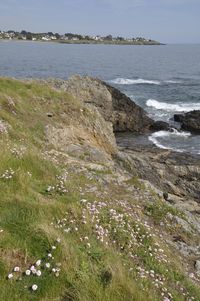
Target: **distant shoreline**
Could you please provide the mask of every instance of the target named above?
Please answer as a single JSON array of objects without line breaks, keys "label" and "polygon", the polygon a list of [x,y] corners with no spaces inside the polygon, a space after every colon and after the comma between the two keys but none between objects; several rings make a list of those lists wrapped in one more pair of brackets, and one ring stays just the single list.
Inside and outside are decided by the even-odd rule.
[{"label": "distant shoreline", "polygon": [[76,41],[72,40],[49,40],[51,41],[35,40],[36,41],[30,40],[12,39],[0,39],[0,43],[1,41],[4,42],[32,42],[51,43],[68,44],[87,45],[121,45],[143,46],[160,46],[165,45],[167,44],[160,43],[155,41],[149,42],[148,41],[144,42],[139,42],[121,41],[102,41],[84,40],[80,40]]}]

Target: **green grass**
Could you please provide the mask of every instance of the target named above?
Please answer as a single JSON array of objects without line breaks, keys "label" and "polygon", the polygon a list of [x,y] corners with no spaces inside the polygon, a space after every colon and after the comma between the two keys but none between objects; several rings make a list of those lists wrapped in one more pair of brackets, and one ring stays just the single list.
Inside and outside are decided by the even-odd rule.
[{"label": "green grass", "polygon": [[137,176],[132,177],[129,181],[128,179],[127,184],[135,186],[137,188],[142,189],[140,190],[145,189],[145,185],[139,180]]},{"label": "green grass", "polygon": [[[166,276],[166,287],[172,294],[175,301],[181,301],[185,300],[176,285],[177,281],[199,301],[200,291],[184,275],[178,262],[164,263],[149,255],[149,247],[155,248],[155,239],[146,235],[146,229],[141,223],[138,231],[138,223],[127,214],[133,209],[126,209],[116,201],[122,199],[127,192],[110,186],[110,193],[106,198],[97,196],[96,193],[87,193],[87,187],[95,185],[100,193],[104,188],[97,179],[108,175],[112,176],[111,170],[105,168],[101,171],[91,171],[88,167],[88,172],[92,173],[93,178],[89,179],[84,172],[76,172],[76,166],[71,170],[71,166],[61,157],[58,165],[45,156],[44,151],[52,151],[52,146],[48,144],[45,138],[45,126],[50,123],[68,126],[70,118],[80,118],[80,109],[83,105],[67,93],[54,91],[44,84],[32,82],[26,83],[5,78],[0,80],[0,119],[10,125],[7,133],[0,134],[0,229],[4,230],[0,234],[0,301],[133,301],[157,301],[162,300],[160,290],[155,288],[150,278],[145,279],[139,278],[136,267],[140,266],[147,270],[154,269],[156,273]],[[95,229],[95,223],[86,209],[86,224],[82,223],[84,205],[79,202],[85,198],[92,203],[105,201],[106,207],[99,209],[99,223],[105,228],[110,229],[107,243],[98,241]],[[149,206],[145,209],[157,223],[171,210],[160,204],[154,207]],[[42,277],[24,275],[25,270],[35,263],[38,259],[42,260]],[[63,175],[63,171],[67,171],[68,175],[64,183],[67,193],[58,190],[46,191],[49,185],[56,186],[59,182],[57,176]],[[131,250],[136,256],[134,260],[130,259],[128,246],[131,239],[130,228],[137,232],[136,239],[137,244],[142,238],[142,244],[133,246]],[[61,270],[58,277],[44,266],[45,262],[51,262],[51,268],[61,264]],[[123,214],[122,223],[110,219],[110,209],[115,209],[118,214]],[[141,189],[145,189],[135,176],[127,183]],[[20,267],[20,273],[14,273],[14,278],[10,280],[6,278],[16,265]],[[14,173],[10,179],[1,176],[11,169]],[[38,289],[35,293],[30,289],[33,284],[38,284]],[[84,109],[85,118],[90,118],[91,113]],[[84,237],[89,237],[90,248],[84,241]],[[47,117],[46,112],[53,112],[53,118]],[[63,230],[69,227],[73,230],[68,233]],[[54,259],[47,258],[49,253],[53,254]],[[135,202],[131,197],[130,206]],[[56,250],[51,250],[55,244]],[[88,120],[82,122],[91,123]],[[59,237],[61,242],[57,243]]]},{"label": "green grass", "polygon": [[146,214],[152,217],[155,223],[155,224],[159,224],[167,215],[169,213],[173,215],[174,216],[178,216],[182,218],[185,218],[183,213],[169,205],[164,202],[159,200],[155,200],[155,203],[146,205],[145,208]]}]

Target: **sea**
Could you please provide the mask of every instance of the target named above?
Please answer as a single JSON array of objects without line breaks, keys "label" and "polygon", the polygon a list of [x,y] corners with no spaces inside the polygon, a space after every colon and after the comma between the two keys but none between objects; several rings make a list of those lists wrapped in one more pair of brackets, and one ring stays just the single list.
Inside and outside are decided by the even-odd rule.
[{"label": "sea", "polygon": [[[0,41],[0,76],[6,77],[23,78],[54,78],[67,79],[74,74],[87,75],[97,77],[107,82],[120,90],[128,96],[139,105],[144,108],[149,116],[156,120],[161,120],[169,122],[173,126],[179,126],[173,122],[173,115],[176,113],[182,113],[194,110],[200,110],[200,45],[171,45],[149,46],[101,45],[73,45],[47,42],[9,41]],[[173,131],[159,131],[150,135],[138,136],[129,133],[128,140],[126,136],[126,143],[138,143],[158,146],[160,148],[173,150],[179,152],[186,152],[194,154],[200,154],[200,135],[191,135],[191,133],[174,129]]]}]

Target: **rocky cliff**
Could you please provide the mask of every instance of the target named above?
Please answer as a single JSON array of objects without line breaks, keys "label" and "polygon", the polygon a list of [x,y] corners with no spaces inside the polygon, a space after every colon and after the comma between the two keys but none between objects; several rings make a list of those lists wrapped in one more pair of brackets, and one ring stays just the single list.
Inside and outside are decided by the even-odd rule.
[{"label": "rocky cliff", "polygon": [[149,131],[151,126],[154,124],[154,121],[148,117],[144,110],[136,104],[128,97],[115,88],[98,79],[87,77],[74,76],[66,81],[58,81],[53,80],[51,84],[58,89],[63,89],[61,90],[67,91],[72,94],[76,97],[81,100],[86,104],[97,108],[105,120],[111,122],[113,126],[114,132],[123,132],[130,131],[138,133],[143,133]]}]

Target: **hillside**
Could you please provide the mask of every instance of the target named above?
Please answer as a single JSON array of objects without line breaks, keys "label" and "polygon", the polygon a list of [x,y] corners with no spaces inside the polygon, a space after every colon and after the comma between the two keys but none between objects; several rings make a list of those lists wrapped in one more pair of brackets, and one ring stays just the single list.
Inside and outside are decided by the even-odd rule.
[{"label": "hillside", "polygon": [[[153,122],[134,104],[131,108],[137,115],[133,118],[119,100],[124,96],[97,80],[76,78],[68,82],[54,81],[22,81],[0,77],[0,188],[1,192],[0,203],[0,301],[168,301],[200,301],[200,260],[199,240],[200,224],[198,218],[199,206],[196,195],[199,172],[197,163],[192,163],[188,170],[193,171],[191,166],[195,165],[195,175],[188,179],[182,174],[185,185],[181,187],[177,203],[166,201],[165,190],[167,186],[154,181],[156,170],[152,172],[152,184],[149,176],[152,163],[156,169],[155,157],[161,159],[162,153],[153,155],[138,151],[132,153],[117,146],[113,130],[130,130],[137,132],[149,129]],[[184,192],[189,204],[195,208],[193,215],[184,204]],[[107,101],[103,104],[98,103],[106,95],[112,114],[107,114]],[[159,169],[166,163],[158,162]],[[171,185],[171,197],[175,198]],[[129,101],[124,98],[126,102],[129,109]],[[173,159],[168,157],[170,163]]]}]

